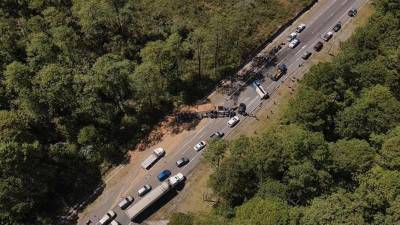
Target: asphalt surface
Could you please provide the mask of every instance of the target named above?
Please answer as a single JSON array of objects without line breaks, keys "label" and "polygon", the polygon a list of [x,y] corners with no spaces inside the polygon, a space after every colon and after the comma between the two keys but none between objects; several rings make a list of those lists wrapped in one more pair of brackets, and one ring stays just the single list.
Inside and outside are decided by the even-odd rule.
[{"label": "asphalt surface", "polygon": [[[352,8],[358,8],[368,0],[331,0],[323,3],[324,4],[315,15],[304,21],[300,20],[296,21],[296,25],[302,23],[306,24],[306,29],[299,34],[298,38],[301,42],[296,48],[292,49],[288,48],[287,42],[278,53],[278,63],[282,63],[286,64],[288,68],[288,72],[277,81],[272,81],[269,77],[274,68],[257,68],[257,70],[264,75],[264,79],[261,80],[261,84],[270,95],[273,95],[276,89],[282,84],[285,79],[294,76],[295,72],[305,62],[300,56],[306,51],[312,52],[312,56],[317,53],[313,49],[314,44],[320,41],[324,43],[324,48],[330,48],[331,43],[323,41],[321,37],[327,32],[332,30],[333,26],[340,20],[343,24],[347,23],[351,18],[347,15],[348,10]],[[137,190],[147,183],[154,188],[161,184],[156,178],[159,172],[165,169],[170,170],[174,174],[181,172],[190,180],[190,174],[196,167],[199,164],[202,152],[206,151],[208,147],[198,152],[193,149],[194,145],[203,140],[209,140],[210,135],[217,131],[225,133],[225,137],[231,133],[234,129],[240,129],[240,123],[245,122],[246,118],[240,115],[240,121],[236,126],[232,128],[227,125],[229,118],[211,119],[207,119],[206,124],[200,129],[194,132],[189,138],[179,145],[178,149],[169,154],[168,148],[166,151],[166,155],[161,159],[148,171],[144,171],[140,166],[140,162],[136,164],[134,169],[146,174],[142,176],[137,175],[137,179],[128,185],[122,182],[113,190],[114,196],[127,195],[129,194],[135,198],[133,205],[141,199],[137,194]],[[93,214],[89,216],[94,225],[110,209],[114,210],[118,215],[116,219],[121,225],[133,224],[123,211],[117,205],[121,199],[114,199],[106,198],[102,199],[100,195],[101,203],[91,210]],[[258,107],[262,107],[262,101],[270,101],[260,99],[253,85],[249,84],[239,94],[237,101],[232,101],[227,95],[226,99],[221,101],[221,105],[232,106],[238,103],[245,103],[247,107],[246,111],[250,114]],[[187,157],[191,161],[185,166],[179,169],[175,163],[182,157]],[[278,39],[282,39],[282,35],[286,37],[289,33],[294,32],[294,29],[284,31]],[[80,224],[84,224],[89,218],[81,218]],[[148,150],[146,157],[152,153]]]}]

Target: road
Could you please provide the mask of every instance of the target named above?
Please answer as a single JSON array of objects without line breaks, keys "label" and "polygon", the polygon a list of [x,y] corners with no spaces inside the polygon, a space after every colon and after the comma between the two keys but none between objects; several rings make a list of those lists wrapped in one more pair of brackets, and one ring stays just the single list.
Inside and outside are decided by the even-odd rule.
[{"label": "road", "polygon": [[[115,185],[108,196],[115,196],[106,198],[99,197],[98,201],[102,202],[94,208],[90,209],[91,212],[90,219],[95,223],[109,210],[113,209],[118,215],[115,220],[119,221],[122,225],[132,224],[123,211],[120,210],[117,205],[120,200],[117,196],[121,196],[132,195],[137,202],[140,198],[137,194],[137,190],[145,184],[150,184],[153,188],[161,184],[156,179],[157,174],[164,169],[169,169],[174,174],[181,172],[190,180],[190,174],[200,162],[201,154],[206,148],[198,152],[193,149],[193,146],[202,140],[208,140],[210,135],[217,131],[224,132],[226,137],[235,129],[240,129],[240,123],[246,122],[246,117],[239,116],[241,120],[237,126],[230,128],[227,124],[229,118],[211,119],[207,119],[202,128],[195,131],[171,153],[166,148],[166,155],[149,170],[145,172],[140,166],[140,162],[136,163],[130,173],[134,180],[133,182],[121,182]],[[277,81],[273,81],[267,77],[271,72],[271,68],[258,68],[257,70],[265,76],[262,80],[262,85],[267,92],[272,95],[282,82],[289,77],[294,76],[295,72],[304,61],[300,56],[306,51],[310,51],[314,54],[318,54],[312,48],[317,41],[322,41],[324,44],[324,48],[329,48],[330,43],[324,42],[321,38],[326,32],[331,30],[334,25],[339,21],[346,23],[351,19],[347,14],[348,10],[352,8],[358,8],[367,2],[367,0],[331,0],[318,3],[324,5],[319,5],[318,10],[306,19],[302,20],[302,16],[295,24],[305,23],[307,27],[299,36],[301,43],[294,49],[287,48],[287,43],[278,53],[278,63],[283,63],[287,65],[289,72]],[[260,106],[263,100],[260,99],[252,85],[247,85],[240,93],[236,102],[228,98],[219,102],[226,106],[232,106],[238,102],[247,104],[247,112],[250,113]],[[187,157],[191,161],[185,166],[179,169],[174,163],[182,157]],[[293,28],[287,28],[276,40],[283,40],[290,33],[294,31]],[[80,224],[84,224],[89,218],[80,218]],[[150,150],[143,158],[151,154]],[[273,45],[276,41],[270,44]]]}]

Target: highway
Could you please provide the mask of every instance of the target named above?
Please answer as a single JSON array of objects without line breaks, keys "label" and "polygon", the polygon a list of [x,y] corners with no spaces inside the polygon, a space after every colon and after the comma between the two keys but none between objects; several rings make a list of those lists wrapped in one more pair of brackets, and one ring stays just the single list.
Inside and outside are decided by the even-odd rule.
[{"label": "highway", "polygon": [[[84,224],[90,218],[94,225],[108,210],[113,209],[118,215],[116,219],[121,225],[133,224],[125,214],[117,205],[120,200],[120,196],[132,195],[135,199],[134,204],[141,198],[137,195],[137,190],[147,183],[154,188],[161,183],[156,179],[158,173],[164,169],[168,169],[174,174],[181,172],[189,179],[191,173],[200,162],[202,152],[206,151],[208,147],[198,152],[193,149],[194,145],[203,140],[207,141],[212,133],[219,131],[225,133],[225,137],[229,135],[234,129],[240,129],[241,123],[245,123],[247,118],[240,115],[240,122],[236,126],[232,128],[227,125],[229,118],[207,119],[203,123],[201,128],[193,131],[187,139],[177,145],[178,147],[173,151],[166,150],[166,155],[149,170],[145,172],[140,166],[141,161],[153,152],[152,150],[143,155],[128,173],[133,180],[127,181],[120,181],[108,194],[109,198],[100,196],[96,201],[100,203],[90,208],[89,217],[79,219],[79,224]],[[320,41],[324,43],[324,48],[329,48],[330,43],[323,41],[321,37],[327,32],[332,30],[333,26],[340,20],[343,24],[347,23],[352,18],[347,15],[349,9],[354,8],[359,8],[368,1],[366,0],[329,0],[320,2],[309,11],[314,10],[310,16],[302,16],[293,24],[296,26],[302,23],[306,24],[306,29],[299,34],[298,38],[301,42],[295,49],[289,49],[287,42],[277,54],[278,62],[286,64],[288,68],[288,72],[277,81],[272,81],[269,77],[273,68],[257,68],[256,71],[260,72],[265,78],[261,80],[261,84],[270,95],[274,95],[276,89],[287,79],[296,75],[296,72],[305,61],[300,56],[306,51],[312,52],[311,58],[316,53],[313,49],[314,44]],[[260,99],[253,86],[249,84],[239,94],[237,101],[234,101],[227,96],[219,102],[213,103],[230,107],[240,103],[244,103],[248,106],[246,110],[249,114],[259,107],[267,107],[261,101],[271,101]],[[287,35],[295,31],[291,26],[272,42],[268,47],[274,46],[286,40]],[[182,157],[190,158],[190,162],[182,168],[177,168],[175,162]]]}]

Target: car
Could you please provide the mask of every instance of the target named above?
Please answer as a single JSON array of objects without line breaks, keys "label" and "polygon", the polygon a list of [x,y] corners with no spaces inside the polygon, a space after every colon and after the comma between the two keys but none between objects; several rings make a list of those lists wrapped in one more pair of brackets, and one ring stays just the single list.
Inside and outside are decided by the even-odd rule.
[{"label": "car", "polygon": [[169,170],[164,170],[162,171],[158,174],[157,179],[161,182],[168,178],[171,174],[171,171]]},{"label": "car", "polygon": [[348,16],[353,17],[357,15],[357,9],[353,9],[355,8],[351,9],[348,11]]},{"label": "car", "polygon": [[287,41],[290,42],[297,37],[297,33],[294,32],[292,33],[287,37]]},{"label": "car", "polygon": [[296,32],[299,33],[301,33],[306,27],[306,25],[305,24],[301,24],[296,28]]},{"label": "car", "polygon": [[232,127],[236,125],[240,120],[241,119],[237,116],[232,117],[228,122],[227,121],[228,126]]},{"label": "car", "polygon": [[333,31],[337,32],[341,29],[342,25],[343,24],[339,21],[333,28]]},{"label": "car", "polygon": [[221,132],[218,131],[214,133],[209,137],[212,139],[219,139],[223,137],[225,135],[223,134],[225,133]]},{"label": "car", "polygon": [[147,184],[145,185],[141,188],[138,190],[138,194],[141,198],[142,197],[147,194],[147,193],[151,191],[152,187],[149,185]]},{"label": "car", "polygon": [[289,48],[290,48],[294,49],[298,44],[299,46],[300,40],[296,38],[292,40],[289,44]]},{"label": "car", "polygon": [[246,105],[244,103],[240,103],[239,106],[238,113],[242,115],[245,115],[246,113]]},{"label": "car", "polygon": [[194,146],[194,150],[199,151],[203,149],[207,144],[205,141],[201,141]]},{"label": "car", "polygon": [[127,208],[134,200],[135,199],[131,196],[128,196],[124,198],[118,205],[120,208],[121,209],[123,210]]},{"label": "car", "polygon": [[305,54],[302,55],[302,59],[306,60],[313,54],[311,52],[307,51],[303,53]]},{"label": "car", "polygon": [[323,36],[323,41],[324,39],[327,43],[333,36],[333,32],[330,31],[328,32]]},{"label": "car", "polygon": [[320,41],[316,43],[313,48],[314,48],[315,51],[320,51],[323,47],[323,43]]},{"label": "car", "polygon": [[120,225],[120,223],[118,221],[114,220],[112,221],[111,221],[110,225]]},{"label": "car", "polygon": [[99,224],[103,225],[107,224],[117,216],[115,212],[111,210],[109,211],[99,220]]},{"label": "car", "polygon": [[176,165],[179,167],[181,167],[185,165],[189,162],[189,159],[184,157],[182,157],[182,158],[176,161]]}]

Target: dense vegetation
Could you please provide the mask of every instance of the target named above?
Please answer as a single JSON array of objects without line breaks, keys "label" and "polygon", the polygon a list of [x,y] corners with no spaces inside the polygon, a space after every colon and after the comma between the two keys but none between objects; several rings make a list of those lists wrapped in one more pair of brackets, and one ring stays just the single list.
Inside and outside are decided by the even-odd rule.
[{"label": "dense vegetation", "polygon": [[0,224],[54,224],[54,215],[61,215],[60,206],[72,206],[84,195],[91,192],[100,181],[102,168],[121,160],[128,148],[134,146],[143,135],[147,134],[154,124],[174,107],[183,103],[189,103],[205,95],[222,78],[230,74],[249,56],[251,52],[280,25],[311,1],[307,0],[286,1],[276,0],[231,1],[209,0],[37,0],[1,0],[0,6]]},{"label": "dense vegetation", "polygon": [[208,215],[177,214],[172,216],[170,225],[231,224],[287,225],[370,224],[400,224],[400,47],[400,2],[392,0],[376,0],[374,3],[376,12],[365,27],[361,29],[344,45],[341,53],[331,62],[317,65],[307,74],[296,97],[292,100],[281,124],[256,137],[242,137],[231,142],[219,141],[210,145],[204,158],[216,168],[209,182],[216,194],[222,199],[222,203]]}]

